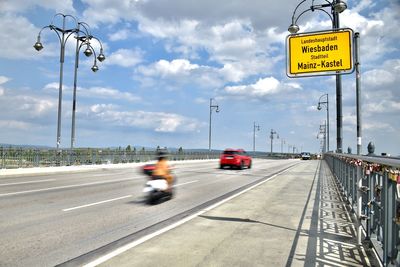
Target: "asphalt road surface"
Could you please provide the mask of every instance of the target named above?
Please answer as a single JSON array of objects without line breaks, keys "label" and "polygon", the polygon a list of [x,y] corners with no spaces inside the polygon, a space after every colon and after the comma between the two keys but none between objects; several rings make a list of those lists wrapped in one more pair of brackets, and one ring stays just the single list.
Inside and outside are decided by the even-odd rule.
[{"label": "asphalt road surface", "polygon": [[133,239],[156,229],[158,225],[167,225],[179,217],[190,215],[197,208],[221,199],[231,193],[300,162],[296,160],[267,160],[255,159],[252,168],[242,170],[218,169],[218,161],[199,161],[171,162],[177,179],[176,188],[178,194],[171,200],[152,206],[144,204],[142,191],[146,178],[137,168],[103,169],[80,172],[42,174],[5,177],[0,177],[0,266],[54,266],[59,264],[74,265],[95,251],[97,254],[111,246],[117,246],[129,239]]}]

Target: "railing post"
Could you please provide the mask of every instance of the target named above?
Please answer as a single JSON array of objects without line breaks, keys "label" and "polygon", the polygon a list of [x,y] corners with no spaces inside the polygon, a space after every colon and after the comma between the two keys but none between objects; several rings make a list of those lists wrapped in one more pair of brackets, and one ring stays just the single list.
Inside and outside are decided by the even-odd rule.
[{"label": "railing post", "polygon": [[361,218],[362,212],[362,194],[361,190],[362,184],[362,167],[359,165],[358,164],[356,168],[357,176],[357,195],[357,220],[358,224],[357,239],[357,243],[358,245],[362,245],[362,240],[361,242],[362,236],[362,221],[361,223],[362,217]]}]

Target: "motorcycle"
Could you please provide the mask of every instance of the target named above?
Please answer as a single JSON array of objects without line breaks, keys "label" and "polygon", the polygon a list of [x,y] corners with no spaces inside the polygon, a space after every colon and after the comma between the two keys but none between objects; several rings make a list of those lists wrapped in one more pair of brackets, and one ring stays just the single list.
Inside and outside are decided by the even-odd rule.
[{"label": "motorcycle", "polygon": [[148,180],[145,185],[143,192],[145,195],[145,200],[146,204],[155,204],[172,198],[174,194],[174,189],[172,186],[171,190],[166,190],[168,189],[168,185],[166,180],[162,178],[157,178],[152,175],[156,164],[147,164],[142,168],[144,175],[148,176]]}]

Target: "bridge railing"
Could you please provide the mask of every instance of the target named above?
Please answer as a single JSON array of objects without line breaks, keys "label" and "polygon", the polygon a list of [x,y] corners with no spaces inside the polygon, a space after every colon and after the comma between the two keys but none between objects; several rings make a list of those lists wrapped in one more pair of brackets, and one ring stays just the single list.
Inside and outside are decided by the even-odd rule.
[{"label": "bridge railing", "polygon": [[323,156],[339,183],[342,191],[357,219],[358,237],[358,242],[361,246],[362,241],[362,237],[365,237],[364,242],[368,242],[375,250],[384,266],[400,266],[400,254],[399,256],[400,243],[400,158],[395,158],[368,156],[362,156],[343,154],[328,153]]},{"label": "bridge railing", "polygon": [[[0,169],[39,167],[67,166],[76,165],[111,164],[139,162],[144,162],[156,159],[156,150],[147,150],[143,149],[133,150],[114,149],[108,148],[103,149],[93,148],[65,149],[58,150],[54,149],[9,148],[0,147]],[[219,159],[222,150],[186,150],[180,149],[178,150],[169,151],[169,159],[175,161],[182,160]],[[281,153],[271,153],[259,152],[253,153],[251,152],[248,154],[255,158],[268,158],[273,159],[298,158],[299,154]]]},{"label": "bridge railing", "polygon": [[[63,150],[49,149],[35,149],[13,148],[0,148],[0,169],[39,167],[65,166],[78,165],[111,164],[139,162],[144,162],[156,159],[156,150],[150,151],[141,150],[133,151],[128,151],[116,149],[67,149]],[[170,151],[168,155],[170,160],[185,160],[208,159],[214,159],[219,158],[220,152],[218,151],[180,151]]]}]

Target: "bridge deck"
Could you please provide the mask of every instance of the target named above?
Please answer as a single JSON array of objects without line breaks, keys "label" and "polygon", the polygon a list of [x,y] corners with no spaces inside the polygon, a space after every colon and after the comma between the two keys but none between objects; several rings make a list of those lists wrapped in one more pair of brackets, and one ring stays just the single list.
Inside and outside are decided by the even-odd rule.
[{"label": "bridge deck", "polygon": [[294,167],[270,180],[211,209],[205,210],[183,223],[154,235],[145,237],[97,260],[96,264],[103,262],[101,266],[270,266],[378,266],[372,252],[362,246],[356,245],[356,231],[346,205],[339,191],[335,180],[325,162],[313,160],[314,161],[303,161]]}]

